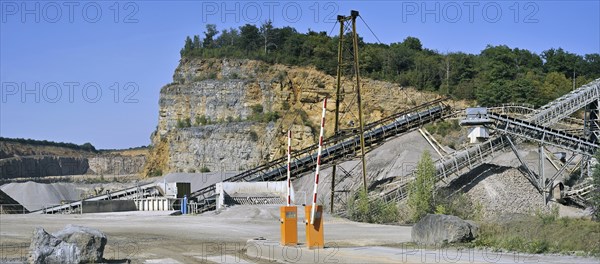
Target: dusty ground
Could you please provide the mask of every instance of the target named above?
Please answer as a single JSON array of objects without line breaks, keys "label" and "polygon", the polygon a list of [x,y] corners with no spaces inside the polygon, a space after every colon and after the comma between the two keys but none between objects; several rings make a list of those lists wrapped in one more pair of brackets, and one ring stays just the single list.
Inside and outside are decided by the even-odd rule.
[{"label": "dusty ground", "polygon": [[[0,263],[23,260],[27,257],[27,250],[33,229],[39,225],[51,233],[57,231],[68,224],[84,225],[100,229],[108,235],[108,243],[104,257],[114,262],[129,260],[135,263],[273,263],[266,261],[248,258],[244,253],[247,240],[262,237],[270,241],[278,241],[279,237],[278,206],[264,206],[236,206],[227,209],[218,214],[212,212],[201,215],[169,216],[167,212],[139,212],[68,215],[0,215]],[[325,239],[330,251],[325,251],[332,261],[342,259],[346,262],[363,263],[372,256],[387,263],[407,262],[412,263],[430,263],[434,255],[442,256],[437,262],[457,262],[451,259],[458,253],[465,254],[464,250],[453,249],[442,251],[431,249],[422,250],[417,248],[400,245],[410,241],[411,227],[365,224],[325,215]],[[551,262],[556,263],[598,263],[599,259],[587,259],[563,256],[528,256],[531,260],[543,263]],[[480,255],[482,251],[474,251],[472,260],[464,257],[464,263],[490,263],[487,258],[498,253],[483,252],[489,255]],[[305,242],[301,220],[303,214],[299,213],[299,242]],[[514,259],[514,256],[505,253],[503,259]]]},{"label": "dusty ground", "polygon": [[[170,216],[165,212],[142,212],[71,215],[0,215],[0,243],[2,247],[1,259],[16,258],[25,255],[34,228],[40,226],[51,232],[58,231],[68,224],[84,225],[96,228],[106,233],[108,237],[108,246],[105,252],[106,259],[130,259],[137,263],[162,260],[160,264],[169,259],[184,263],[200,262],[208,258],[220,255],[220,246],[225,245],[227,254],[234,254],[244,248],[247,240],[260,237],[275,241],[279,239],[278,206],[239,206],[234,209],[225,210],[219,214],[210,213],[198,216]],[[342,219],[326,216],[325,229],[327,242],[340,246],[390,245],[410,241],[410,227],[375,225],[357,223]],[[299,241],[305,241],[303,232],[299,232]],[[303,230],[300,224],[299,231]]]}]

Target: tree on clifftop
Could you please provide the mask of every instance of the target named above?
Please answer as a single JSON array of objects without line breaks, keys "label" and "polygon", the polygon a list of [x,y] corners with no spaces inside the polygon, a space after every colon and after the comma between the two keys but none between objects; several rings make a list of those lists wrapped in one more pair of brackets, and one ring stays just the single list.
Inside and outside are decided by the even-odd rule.
[{"label": "tree on clifftop", "polygon": [[410,185],[409,189],[408,206],[410,207],[412,214],[412,220],[416,222],[422,217],[428,213],[433,212],[434,204],[433,198],[435,183],[435,166],[428,151],[425,151],[422,155],[421,160],[418,162],[416,172],[416,178]]}]

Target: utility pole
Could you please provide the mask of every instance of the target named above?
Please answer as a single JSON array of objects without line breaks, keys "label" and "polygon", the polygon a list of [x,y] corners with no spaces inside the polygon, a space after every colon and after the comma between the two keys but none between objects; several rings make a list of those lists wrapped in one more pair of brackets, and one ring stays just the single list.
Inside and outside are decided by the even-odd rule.
[{"label": "utility pole", "polygon": [[351,12],[353,35],[354,64],[355,70],[357,99],[359,118],[359,126],[361,150],[362,171],[363,177],[363,185],[365,193],[367,192],[366,166],[365,159],[365,153],[364,130],[364,125],[362,111],[362,105],[360,87],[359,61],[358,56],[358,36],[356,30],[356,19],[359,15],[359,11],[352,10]]},{"label": "utility pole", "polygon": [[[340,24],[340,30],[338,44],[338,54],[337,77],[336,91],[335,112],[334,137],[338,134],[339,130],[339,113],[340,95],[341,83],[342,65],[341,67],[342,61],[343,35],[344,31],[344,24],[347,18],[338,14],[337,19]],[[337,167],[335,159],[333,162],[331,183],[330,206],[330,211],[333,215],[334,209],[335,185],[336,166]]]},{"label": "utility pole", "polygon": [[[337,135],[339,131],[339,109],[341,98],[341,81],[343,57],[343,46],[344,34],[346,22],[351,21],[352,25],[353,55],[353,65],[356,82],[356,92],[358,108],[359,127],[362,170],[363,186],[365,193],[367,190],[366,167],[365,156],[364,124],[362,112],[362,101],[361,96],[358,51],[358,35],[356,31],[356,19],[359,15],[359,11],[352,10],[350,16],[343,16],[339,15],[337,19],[340,24],[340,30],[338,44],[338,57],[337,76],[336,99],[334,135]],[[334,163],[332,170],[331,195],[330,208],[331,213],[333,213],[335,190],[336,163]]]}]

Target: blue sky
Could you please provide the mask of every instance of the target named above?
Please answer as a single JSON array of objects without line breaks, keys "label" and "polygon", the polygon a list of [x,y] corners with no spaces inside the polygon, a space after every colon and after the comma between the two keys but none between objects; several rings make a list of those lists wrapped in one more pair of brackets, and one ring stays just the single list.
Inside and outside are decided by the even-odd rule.
[{"label": "blue sky", "polygon": [[[277,27],[289,25],[304,33],[309,29],[329,32],[334,28],[335,16],[339,14],[348,15],[351,9],[359,10],[362,17],[383,43],[399,42],[408,36],[419,37],[425,47],[443,52],[460,51],[477,54],[488,44],[523,48],[539,53],[547,49],[560,47],[577,54],[600,53],[600,1],[346,1],[340,3],[327,1],[264,2],[260,1],[34,1],[2,1],[0,6],[0,82],[2,86],[0,102],[0,136],[40,139],[78,143],[90,142],[98,148],[126,148],[150,144],[149,136],[158,122],[158,99],[160,87],[171,82],[173,72],[178,63],[180,50],[187,35],[202,34],[207,23],[217,24],[218,30],[271,19]],[[377,42],[359,18],[358,29],[367,42]]]}]

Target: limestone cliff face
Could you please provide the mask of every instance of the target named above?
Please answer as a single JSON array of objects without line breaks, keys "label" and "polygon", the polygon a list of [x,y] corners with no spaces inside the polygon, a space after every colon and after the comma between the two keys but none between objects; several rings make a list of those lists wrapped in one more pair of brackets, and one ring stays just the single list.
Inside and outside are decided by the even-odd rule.
[{"label": "limestone cliff face", "polygon": [[33,178],[49,176],[57,176],[80,175],[86,174],[95,175],[119,175],[138,174],[143,170],[147,154],[147,149],[143,148],[139,148],[124,150],[114,150],[97,152],[93,152],[80,150],[57,146],[39,145],[16,142],[12,142],[0,141],[0,179],[4,180],[16,178]]},{"label": "limestone cliff face", "polygon": [[[189,172],[202,170],[225,171],[246,169],[285,155],[287,130],[292,130],[294,137],[293,148],[298,149],[314,144],[318,135],[323,98],[328,97],[330,101],[327,107],[326,137],[333,134],[333,119],[335,107],[335,77],[323,73],[312,68],[272,65],[257,61],[228,59],[187,59],[183,58],[175,71],[172,83],[161,88],[159,102],[159,117],[157,129],[152,136],[153,148],[150,152],[145,171],[149,175],[164,174],[168,172]],[[434,98],[433,94],[421,93],[392,84],[365,79],[362,83],[362,90],[365,122],[373,122],[380,118]],[[358,117],[354,83],[350,80],[342,79],[342,97],[340,104],[340,123],[342,130],[358,123]]]},{"label": "limestone cliff face", "polygon": [[92,157],[88,158],[89,169],[86,174],[103,175],[121,175],[136,174],[142,172],[146,159],[145,155],[126,156],[116,155],[99,155]]},{"label": "limestone cliff face", "polygon": [[32,156],[16,157],[0,159],[0,179],[4,180],[16,178],[34,178],[50,176],[57,176],[80,175],[88,174],[95,175],[118,175],[137,174],[143,170],[145,162],[145,156],[96,155],[92,157],[73,157],[51,156]]},{"label": "limestone cliff face", "polygon": [[45,156],[29,156],[25,157],[17,157],[0,159],[0,179],[25,178],[30,178],[50,176],[75,175],[85,174],[89,167],[87,159],[82,157],[67,157]]}]

